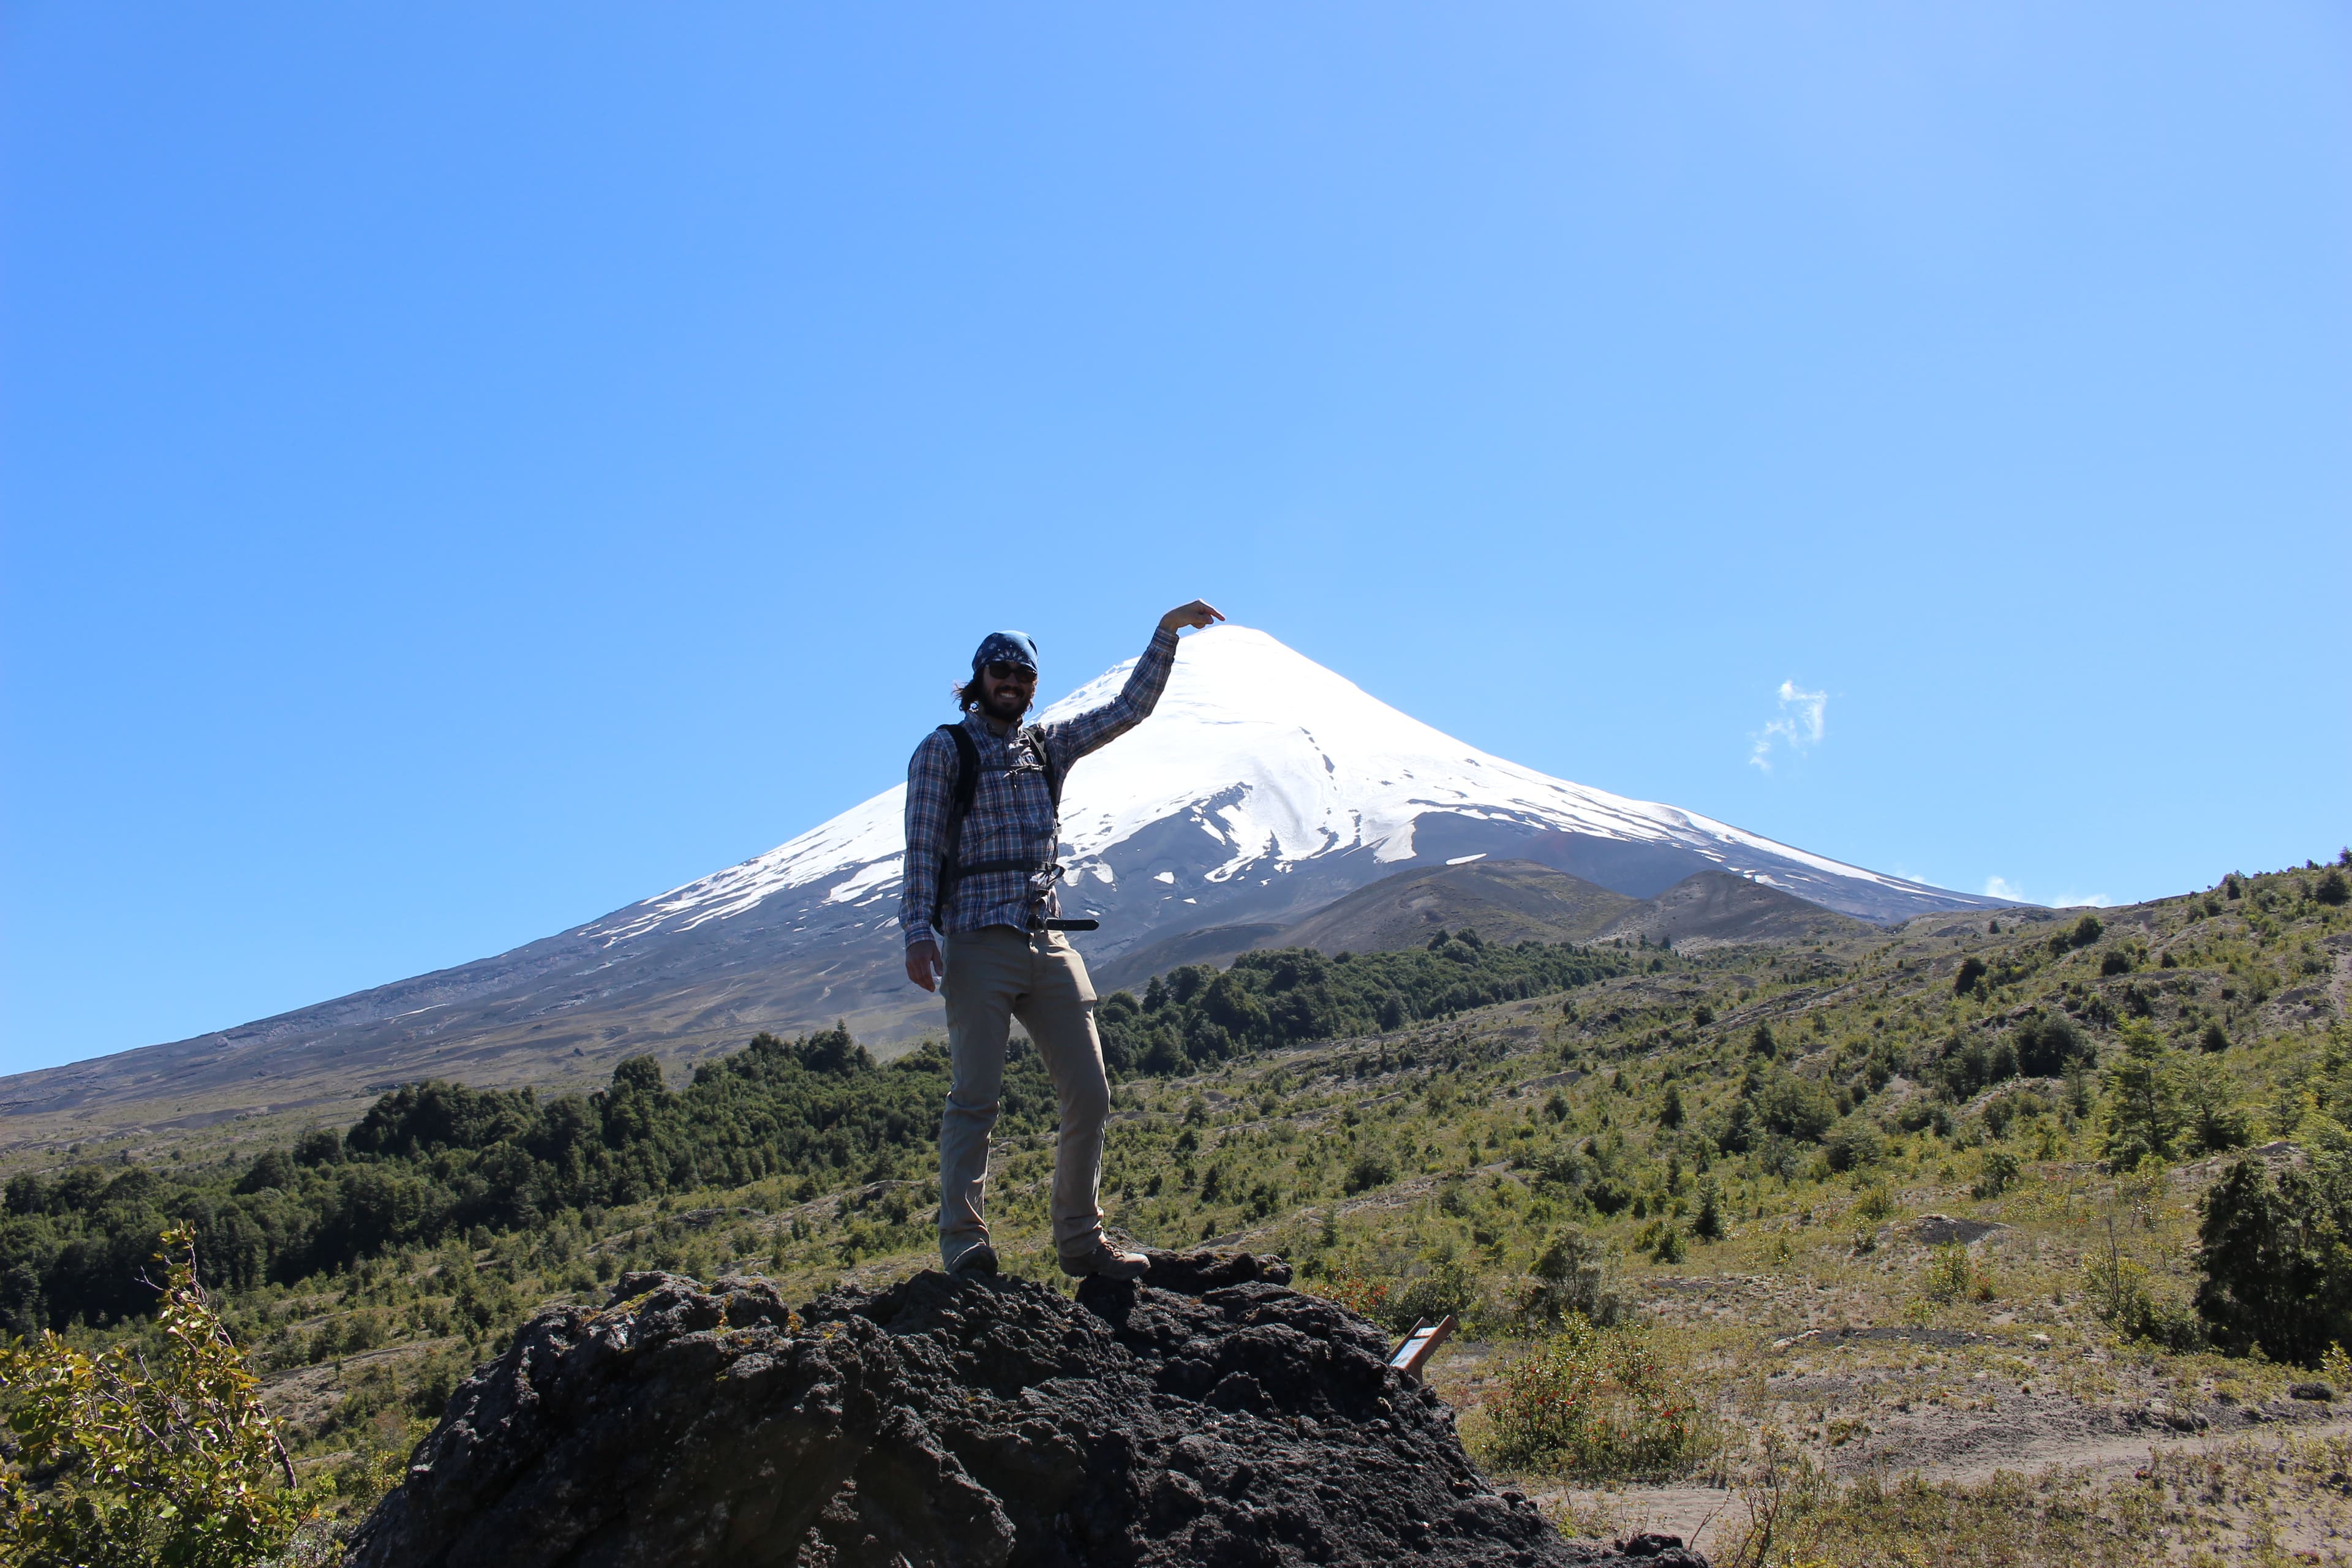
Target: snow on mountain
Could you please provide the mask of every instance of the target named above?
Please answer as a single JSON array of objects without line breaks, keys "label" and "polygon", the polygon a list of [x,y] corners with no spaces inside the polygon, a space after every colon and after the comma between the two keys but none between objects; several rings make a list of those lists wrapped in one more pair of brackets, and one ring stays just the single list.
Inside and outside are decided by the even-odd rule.
[{"label": "snow on mountain", "polygon": [[[1388,705],[1258,629],[1225,625],[1186,637],[1155,715],[1071,770],[1064,798],[1066,907],[1106,916],[1102,950],[1118,952],[1143,937],[1315,904],[1412,862],[1508,852],[1543,860],[1643,897],[1699,868],[1729,869],[1848,914],[1881,921],[1941,909],[1992,903],[1835,861],[1676,807],[1633,800],[1552,777],[1471,747]],[[896,786],[763,855],[606,917],[583,934],[610,943],[736,917],[782,893],[821,889],[824,903],[894,914],[903,854],[903,786]],[[1043,711],[1048,722],[1109,700],[1133,668],[1129,659]]]},{"label": "snow on mountain", "polygon": [[[1462,743],[1378,700],[1261,631],[1227,625],[1183,639],[1168,691],[1152,718],[1073,768],[1065,795],[1066,912],[1097,915],[1102,930],[1079,941],[1091,960],[1151,968],[1157,943],[1223,926],[1270,933],[1393,871],[1479,859],[1535,860],[1634,898],[1650,898],[1701,869],[1729,871],[1872,921],[1997,904],[1836,862],[1672,806],[1635,801],[1545,775]],[[738,1046],[761,1027],[788,1032],[840,1020],[878,1045],[938,1030],[940,1004],[905,980],[898,923],[903,789],[891,789],[745,863],[509,952],[205,1036],[0,1080],[0,1118],[81,1129],[84,1117],[210,1119],[268,1109],[344,1116],[385,1085],[435,1075],[477,1084],[594,1081],[622,1057],[649,1050],[680,1066]],[[1132,668],[1123,664],[1053,706],[1048,718],[1108,700]]]}]

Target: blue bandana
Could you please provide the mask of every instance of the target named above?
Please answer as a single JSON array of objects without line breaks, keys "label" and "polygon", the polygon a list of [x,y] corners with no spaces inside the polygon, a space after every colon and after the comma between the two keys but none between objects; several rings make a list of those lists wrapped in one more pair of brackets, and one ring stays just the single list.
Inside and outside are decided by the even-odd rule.
[{"label": "blue bandana", "polygon": [[995,662],[1022,665],[1035,672],[1040,668],[1036,645],[1027,634],[1018,631],[997,631],[985,637],[972,657],[972,670],[977,675],[987,663]]}]

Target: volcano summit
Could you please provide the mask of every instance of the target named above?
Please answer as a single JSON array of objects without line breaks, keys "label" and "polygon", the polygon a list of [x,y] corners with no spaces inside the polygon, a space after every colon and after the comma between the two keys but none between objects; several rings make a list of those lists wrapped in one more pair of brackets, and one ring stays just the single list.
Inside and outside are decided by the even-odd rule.
[{"label": "volcano summit", "polygon": [[[1244,925],[1271,933],[1385,876],[1491,857],[1546,865],[1637,900],[1650,898],[1699,870],[1723,871],[1871,922],[1997,903],[1827,859],[1675,806],[1640,802],[1549,776],[1472,747],[1397,710],[1259,630],[1225,625],[1185,637],[1157,712],[1135,731],[1072,769],[1064,801],[1065,913],[1099,918],[1101,931],[1080,944],[1097,967],[1190,931]],[[757,858],[505,953],[219,1032],[0,1080],[0,1110],[12,1120],[101,1109],[101,1123],[192,1121],[261,1109],[334,1113],[385,1084],[435,1075],[485,1085],[603,1077],[615,1058],[649,1050],[677,1061],[737,1044],[761,1027],[783,1032],[844,1020],[864,1038],[902,1040],[937,1027],[939,1002],[905,984],[896,918],[903,856],[903,785],[882,793]],[[1099,705],[1121,686],[1130,667],[1122,663],[1045,710],[1046,719]]]}]

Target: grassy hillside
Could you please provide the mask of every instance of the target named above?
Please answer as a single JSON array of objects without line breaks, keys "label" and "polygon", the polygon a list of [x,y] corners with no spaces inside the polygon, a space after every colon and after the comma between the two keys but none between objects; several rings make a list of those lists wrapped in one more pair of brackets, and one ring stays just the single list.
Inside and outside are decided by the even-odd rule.
[{"label": "grassy hillside", "polygon": [[[1435,1373],[1490,1467],[1523,1475],[1576,1527],[1622,1522],[1643,1479],[1746,1487],[1818,1561],[1839,1562],[1858,1519],[1932,1534],[2046,1507],[1990,1480],[1990,1469],[2080,1461],[2072,1543],[2021,1537],[2011,1562],[2064,1549],[2089,1561],[2147,1524],[2094,1461],[2272,1412],[2256,1432],[2330,1433],[2329,1403],[2284,1397],[2342,1334],[2352,1216],[2342,1170],[2352,1111],[2352,914],[2342,872],[2305,867],[2125,910],[1916,921],[1898,932],[1683,956],[1647,949],[1487,945],[1463,932],[1426,949],[1339,961],[1279,952],[1181,973],[1102,1007],[1108,1051],[1122,1068],[1104,1184],[1114,1224],[1156,1246],[1216,1241],[1287,1253],[1302,1281],[1402,1327],[1422,1313],[1459,1312],[1466,1331]],[[383,1483],[457,1376],[541,1301],[592,1296],[626,1267],[771,1273],[797,1293],[931,1262],[929,1152],[944,1078],[936,1051],[876,1068],[843,1035],[755,1043],[673,1090],[628,1068],[594,1098],[404,1090],[352,1130],[222,1162],[161,1159],[18,1175],[0,1226],[0,1304],[20,1324],[63,1316],[87,1340],[145,1332],[110,1247],[176,1211],[198,1219],[234,1324],[271,1369],[273,1397],[302,1424],[304,1462],[339,1477],[356,1505]],[[992,1205],[1008,1268],[1049,1278],[1050,1100],[1033,1058],[1013,1064]],[[2181,1542],[2321,1529],[2331,1465],[2289,1454],[2263,1484],[2168,1513]],[[1956,1479],[1898,1507],[1855,1493],[1866,1476],[1925,1468]],[[1600,1416],[1562,1426],[1559,1389]],[[2226,1278],[2200,1269],[2200,1226]]]}]

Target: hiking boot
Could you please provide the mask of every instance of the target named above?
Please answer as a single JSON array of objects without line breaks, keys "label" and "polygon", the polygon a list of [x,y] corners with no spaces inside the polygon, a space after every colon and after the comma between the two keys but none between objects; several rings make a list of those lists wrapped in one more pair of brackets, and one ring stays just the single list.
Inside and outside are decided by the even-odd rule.
[{"label": "hiking boot", "polygon": [[999,1268],[998,1258],[992,1247],[986,1241],[973,1245],[963,1251],[946,1268],[950,1276],[979,1275],[995,1275]]},{"label": "hiking boot", "polygon": [[1149,1260],[1145,1255],[1119,1250],[1106,1243],[1097,1243],[1091,1252],[1061,1258],[1060,1267],[1066,1274],[1076,1277],[1093,1276],[1116,1280],[1129,1281],[1140,1279],[1148,1269]]}]

